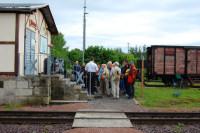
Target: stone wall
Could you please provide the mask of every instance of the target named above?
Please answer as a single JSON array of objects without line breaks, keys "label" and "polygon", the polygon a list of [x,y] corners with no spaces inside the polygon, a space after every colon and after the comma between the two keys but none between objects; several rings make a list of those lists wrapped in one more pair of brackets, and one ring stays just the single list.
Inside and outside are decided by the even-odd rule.
[{"label": "stone wall", "polygon": [[37,104],[49,104],[50,98],[50,94],[51,82],[50,77],[46,76],[32,76],[28,77],[12,78],[7,79],[3,78],[0,79],[0,104],[17,103]]},{"label": "stone wall", "polygon": [[51,99],[52,100],[67,100],[71,101],[76,100],[74,101],[81,100],[86,100],[88,99],[87,94],[87,92],[82,90],[82,86],[70,81],[70,79],[66,79],[61,75],[54,75],[50,76],[35,76],[17,77],[19,78],[12,77],[6,78],[8,77],[0,77],[0,105],[2,104],[15,103],[20,103],[33,105],[36,104],[38,105],[43,104],[49,104]]}]

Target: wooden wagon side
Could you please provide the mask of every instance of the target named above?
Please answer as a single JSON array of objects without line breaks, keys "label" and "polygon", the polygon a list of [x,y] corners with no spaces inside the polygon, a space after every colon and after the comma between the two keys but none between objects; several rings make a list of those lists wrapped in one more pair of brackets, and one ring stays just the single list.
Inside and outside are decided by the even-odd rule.
[{"label": "wooden wagon side", "polygon": [[177,76],[185,80],[186,79],[188,80],[191,85],[192,83],[192,79],[195,78],[200,78],[200,47],[195,47],[177,46],[152,46],[147,49],[147,58],[148,62],[147,73],[149,79],[161,78],[166,84],[173,84],[174,81],[177,80]]}]

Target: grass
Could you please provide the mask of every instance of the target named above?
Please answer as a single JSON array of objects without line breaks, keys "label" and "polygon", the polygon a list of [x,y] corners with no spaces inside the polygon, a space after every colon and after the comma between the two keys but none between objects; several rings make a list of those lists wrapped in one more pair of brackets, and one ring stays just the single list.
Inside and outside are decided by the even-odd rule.
[{"label": "grass", "polygon": [[140,86],[140,83],[136,83],[135,87],[136,89],[136,98],[140,103],[142,105],[146,107],[155,107],[164,108],[169,107],[182,108],[192,108],[190,107],[200,108],[200,90],[198,89],[191,89],[193,88],[184,89],[165,87],[158,87],[144,88],[143,91],[144,96],[142,98],[142,90]]},{"label": "grass", "polygon": [[164,83],[160,82],[148,82],[145,84],[150,85],[164,85]]},{"label": "grass", "polygon": [[5,104],[3,107],[6,111],[10,111],[21,108],[23,105],[22,104],[14,103],[7,103],[9,104]]}]

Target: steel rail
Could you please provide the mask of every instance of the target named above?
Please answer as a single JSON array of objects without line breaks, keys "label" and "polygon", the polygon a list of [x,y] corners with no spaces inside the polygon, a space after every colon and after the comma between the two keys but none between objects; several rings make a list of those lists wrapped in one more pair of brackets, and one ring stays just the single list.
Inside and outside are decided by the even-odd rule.
[{"label": "steel rail", "polygon": [[126,112],[127,117],[130,119],[133,124],[155,124],[153,123],[160,124],[166,124],[183,123],[199,123],[200,125],[200,113],[196,112],[190,112],[192,113],[184,112],[134,112]]},{"label": "steel rail", "polygon": [[[58,124],[63,123],[73,123],[73,122],[76,112],[52,111],[0,111],[0,123],[4,123],[8,124],[12,123],[14,124],[18,124],[31,123],[29,124],[38,123]],[[149,124],[154,123],[159,124],[163,123],[167,124],[174,123],[193,123],[200,124],[200,113],[198,112],[193,112],[189,113],[185,112],[124,112],[128,118],[129,119],[130,119],[133,124]]]},{"label": "steel rail", "polygon": [[67,112],[51,111],[52,112],[46,111],[0,111],[0,123],[3,124],[12,124],[10,123],[17,124],[22,124],[26,123],[31,124],[39,123],[46,124],[46,123],[51,124],[70,123],[72,123],[74,119],[75,113],[76,112]]}]

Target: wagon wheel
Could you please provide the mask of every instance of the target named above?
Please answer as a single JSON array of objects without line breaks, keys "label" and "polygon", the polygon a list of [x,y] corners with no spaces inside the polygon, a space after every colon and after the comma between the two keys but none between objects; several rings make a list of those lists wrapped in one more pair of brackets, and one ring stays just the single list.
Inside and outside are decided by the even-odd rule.
[{"label": "wagon wheel", "polygon": [[180,84],[180,88],[187,88],[191,86],[191,84],[188,79],[182,79]]},{"label": "wagon wheel", "polygon": [[164,82],[165,86],[172,86],[173,85],[173,81],[168,79],[163,79],[163,84]]}]

